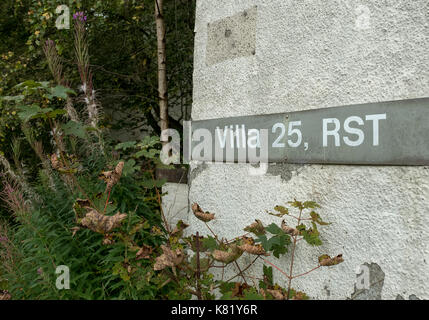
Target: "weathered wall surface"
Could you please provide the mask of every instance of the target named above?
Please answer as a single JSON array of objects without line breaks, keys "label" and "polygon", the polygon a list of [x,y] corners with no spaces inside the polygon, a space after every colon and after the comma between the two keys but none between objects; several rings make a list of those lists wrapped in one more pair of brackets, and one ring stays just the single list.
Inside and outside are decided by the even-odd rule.
[{"label": "weathered wall surface", "polygon": [[[196,21],[193,120],[257,114],[285,112],[372,102],[429,97],[429,6],[427,0],[358,1],[352,0],[260,0],[198,0]],[[266,175],[258,176],[248,174],[252,166],[247,164],[193,164],[190,176],[189,201],[198,203],[203,209],[216,213],[217,219],[211,223],[215,231],[229,238],[243,234],[242,228],[258,218],[267,224],[278,220],[264,212],[293,198],[316,201],[322,205],[321,215],[333,224],[320,228],[325,245],[310,248],[304,243],[298,244],[296,273],[304,272],[316,265],[317,256],[323,253],[344,255],[345,262],[337,266],[320,269],[303,278],[296,279],[293,286],[318,299],[362,299],[429,298],[429,182],[429,167],[405,167],[271,164]],[[370,265],[372,286],[370,290],[355,291],[356,268],[363,264]],[[193,231],[203,231],[206,227],[188,213],[187,220],[192,222]],[[270,256],[273,262],[286,269],[288,257],[277,260]],[[275,272],[275,280],[283,284],[287,281]],[[261,265],[256,265],[251,272],[261,275]],[[243,256],[240,263],[245,265],[251,258]]]}]

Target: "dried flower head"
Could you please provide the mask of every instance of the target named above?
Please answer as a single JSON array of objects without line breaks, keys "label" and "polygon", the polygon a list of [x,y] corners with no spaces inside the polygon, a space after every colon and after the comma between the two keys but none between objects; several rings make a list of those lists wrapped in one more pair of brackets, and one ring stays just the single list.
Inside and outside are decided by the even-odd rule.
[{"label": "dried flower head", "polygon": [[105,171],[100,174],[99,178],[105,181],[107,185],[106,186],[106,192],[110,192],[114,185],[117,184],[122,174],[122,171],[124,166],[124,162],[122,161],[117,164],[117,165],[114,170],[110,171]]},{"label": "dried flower head", "polygon": [[121,223],[127,216],[127,214],[116,213],[115,215],[111,216],[107,216],[100,213],[95,210],[90,210],[86,215],[81,221],[81,225],[90,229],[98,233],[105,234],[111,232],[115,228],[120,227]]}]

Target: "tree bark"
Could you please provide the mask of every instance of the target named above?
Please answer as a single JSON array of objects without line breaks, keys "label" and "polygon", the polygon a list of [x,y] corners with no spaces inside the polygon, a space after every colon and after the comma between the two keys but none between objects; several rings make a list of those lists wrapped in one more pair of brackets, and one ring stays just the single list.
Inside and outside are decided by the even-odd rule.
[{"label": "tree bark", "polygon": [[[158,89],[159,97],[160,119],[160,124],[161,132],[169,127],[168,111],[167,88],[166,61],[166,32],[164,19],[163,12],[163,0],[155,0],[155,18],[156,22],[157,42],[158,73]],[[167,142],[163,142],[164,145]]]}]

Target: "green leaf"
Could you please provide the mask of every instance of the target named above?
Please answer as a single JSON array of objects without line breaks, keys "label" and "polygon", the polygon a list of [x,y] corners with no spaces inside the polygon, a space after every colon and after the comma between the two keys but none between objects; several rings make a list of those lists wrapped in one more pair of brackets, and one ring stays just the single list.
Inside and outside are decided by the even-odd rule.
[{"label": "green leaf", "polygon": [[271,233],[272,234],[281,234],[285,233],[283,231],[277,224],[273,223],[269,225],[264,229],[267,231]]},{"label": "green leaf", "polygon": [[219,287],[221,293],[224,294],[225,294],[232,291],[233,288],[234,290],[235,284],[234,282],[222,282]]},{"label": "green leaf", "polygon": [[202,243],[203,247],[210,251],[214,251],[212,250],[217,249],[218,245],[216,239],[211,236],[206,236],[202,241]]},{"label": "green leaf", "polygon": [[51,93],[44,95],[49,99],[51,99],[55,97],[65,99],[67,99],[68,95],[68,94],[72,94],[76,95],[76,92],[69,88],[59,85],[58,86],[51,88],[50,88],[49,92]]},{"label": "green leaf", "polygon": [[82,123],[70,120],[70,121],[65,124],[64,123],[61,127],[65,134],[68,135],[73,135],[80,138],[85,138],[86,131],[85,128],[86,128]]},{"label": "green leaf", "polygon": [[301,210],[304,209],[304,206],[302,202],[298,201],[295,198],[294,201],[289,201],[288,203],[292,206],[297,208]]},{"label": "green leaf", "polygon": [[35,117],[39,114],[42,110],[38,105],[35,104],[31,105],[19,106],[18,109],[22,111],[18,113],[18,117],[23,121],[26,122]]},{"label": "green leaf", "polygon": [[319,214],[314,211],[311,211],[310,214],[312,221],[313,221],[319,224],[320,225],[328,225],[331,223],[324,222],[321,218]]},{"label": "green leaf", "polygon": [[[66,113],[66,110],[62,109],[56,109],[52,111],[45,111],[45,109],[42,109],[44,114],[49,118],[56,118],[58,115],[62,115]],[[47,109],[49,109],[48,107]]]},{"label": "green leaf", "polygon": [[166,182],[168,180],[164,179],[159,179],[161,180],[143,180],[141,183],[142,186],[146,188],[162,187]]},{"label": "green leaf", "polygon": [[128,142],[123,142],[118,144],[115,146],[115,150],[125,150],[130,148],[134,148],[136,144],[136,141],[126,141]]},{"label": "green leaf", "polygon": [[37,82],[33,80],[27,80],[15,86],[17,88],[26,88],[30,89],[41,88],[46,88],[49,86],[49,82],[45,81]]},{"label": "green leaf", "polygon": [[269,267],[265,265],[263,265],[263,273],[266,278],[267,281],[269,285],[273,285],[273,271],[272,267]]},{"label": "green leaf", "polygon": [[305,241],[309,244],[314,246],[318,246],[322,244],[322,242],[319,237],[320,233],[318,232],[316,224],[312,221],[312,228],[308,229],[307,230],[304,224],[302,224],[296,227],[301,233]]},{"label": "green leaf", "polygon": [[287,214],[289,214],[289,210],[286,208],[282,206],[275,206],[274,209],[275,210],[279,212],[280,212],[280,214],[270,213],[273,215],[278,217],[282,217]]},{"label": "green leaf", "polygon": [[263,296],[257,291],[257,289],[252,287],[252,288],[247,289],[243,290],[243,292],[244,300],[264,300]]},{"label": "green leaf", "polygon": [[18,95],[16,96],[6,96],[0,97],[1,100],[8,101],[12,101],[19,102],[24,101],[22,100],[26,97],[23,95]]},{"label": "green leaf", "polygon": [[306,201],[302,204],[304,208],[309,208],[313,209],[316,208],[320,208],[320,204],[319,206],[316,202],[312,201]]},{"label": "green leaf", "polygon": [[274,236],[269,239],[267,239],[266,235],[262,235],[257,238],[255,242],[260,242],[261,244],[267,252],[269,251],[273,252],[273,255],[278,258],[281,254],[285,254],[287,252],[287,248],[290,243],[291,243],[290,236],[286,234],[280,229],[280,233]]},{"label": "green leaf", "polygon": [[135,171],[139,170],[138,169],[138,166],[136,166],[136,161],[133,159],[128,159],[124,164],[124,165],[123,169],[122,174],[124,177],[133,175]]}]

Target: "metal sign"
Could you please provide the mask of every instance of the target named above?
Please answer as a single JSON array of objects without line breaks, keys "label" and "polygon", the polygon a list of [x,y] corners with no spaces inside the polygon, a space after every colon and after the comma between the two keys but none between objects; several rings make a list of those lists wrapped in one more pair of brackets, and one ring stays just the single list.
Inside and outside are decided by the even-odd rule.
[{"label": "metal sign", "polygon": [[416,99],[336,107],[287,113],[193,121],[192,126],[191,154],[193,160],[237,162],[276,162],[299,163],[343,164],[396,165],[429,165],[429,98]]}]

